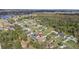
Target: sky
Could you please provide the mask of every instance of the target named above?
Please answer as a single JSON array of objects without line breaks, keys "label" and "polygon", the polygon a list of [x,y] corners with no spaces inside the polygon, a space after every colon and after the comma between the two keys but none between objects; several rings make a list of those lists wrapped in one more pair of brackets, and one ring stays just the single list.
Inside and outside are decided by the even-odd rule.
[{"label": "sky", "polygon": [[79,0],[0,0],[0,9],[79,9],[79,6],[78,8],[79,4]]}]

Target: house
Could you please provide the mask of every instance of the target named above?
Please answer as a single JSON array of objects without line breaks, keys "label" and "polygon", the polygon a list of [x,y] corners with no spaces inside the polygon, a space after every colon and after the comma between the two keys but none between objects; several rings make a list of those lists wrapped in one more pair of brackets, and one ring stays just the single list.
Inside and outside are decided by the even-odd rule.
[{"label": "house", "polygon": [[44,42],[45,40],[45,38],[43,36],[39,37],[41,36],[36,36],[36,39],[40,42]]},{"label": "house", "polygon": [[77,43],[77,38],[73,37],[72,35],[70,36],[66,36],[68,35],[64,36],[65,41],[63,41],[64,43],[70,40],[75,41],[73,42]]},{"label": "house", "polygon": [[26,35],[32,38],[34,40],[35,40],[37,35],[35,34],[37,33],[30,32]]},{"label": "house", "polygon": [[59,32],[58,35],[61,35],[59,36],[64,37],[64,33],[63,32]]},{"label": "house", "polygon": [[25,27],[24,26],[23,31],[26,31],[31,32],[31,29]]},{"label": "house", "polygon": [[58,47],[61,49],[68,47],[65,45],[63,45]]},{"label": "house", "polygon": [[51,32],[57,34],[59,33],[55,31],[54,31]]},{"label": "house", "polygon": [[40,31],[37,35],[41,37],[43,36],[43,33],[41,32]]},{"label": "house", "polygon": [[61,49],[67,49],[71,48],[63,44],[64,45],[58,47]]},{"label": "house", "polygon": [[2,29],[6,31],[9,30],[15,30],[15,28],[11,26],[7,26],[9,27],[5,27]]},{"label": "house", "polygon": [[37,25],[37,29],[38,28],[42,27],[42,25]]},{"label": "house", "polygon": [[39,32],[36,37],[36,39],[40,42],[44,42],[46,39],[46,37],[42,35],[44,34],[41,32]]}]

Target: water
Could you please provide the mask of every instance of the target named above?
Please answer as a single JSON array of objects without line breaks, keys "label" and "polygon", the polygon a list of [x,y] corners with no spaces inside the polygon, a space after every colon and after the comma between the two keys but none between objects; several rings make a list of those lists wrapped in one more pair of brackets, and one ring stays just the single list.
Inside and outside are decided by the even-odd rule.
[{"label": "water", "polygon": [[13,15],[0,15],[0,18],[3,19],[8,19],[15,16]]}]

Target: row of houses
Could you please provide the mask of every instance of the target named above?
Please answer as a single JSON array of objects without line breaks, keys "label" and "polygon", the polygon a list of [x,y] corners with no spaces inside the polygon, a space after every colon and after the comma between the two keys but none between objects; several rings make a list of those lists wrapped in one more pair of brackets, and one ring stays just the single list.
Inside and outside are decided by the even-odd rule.
[{"label": "row of houses", "polygon": [[35,33],[37,32],[31,32],[27,35],[30,36],[33,40],[37,40],[35,39],[39,40],[43,40],[44,38],[43,37],[43,33],[41,32]]},{"label": "row of houses", "polygon": [[64,41],[62,42],[66,42],[70,40],[74,41],[76,44],[78,39],[71,35],[66,35],[62,32],[58,32],[54,31],[52,32],[55,33],[57,36],[54,38],[63,37]]}]

